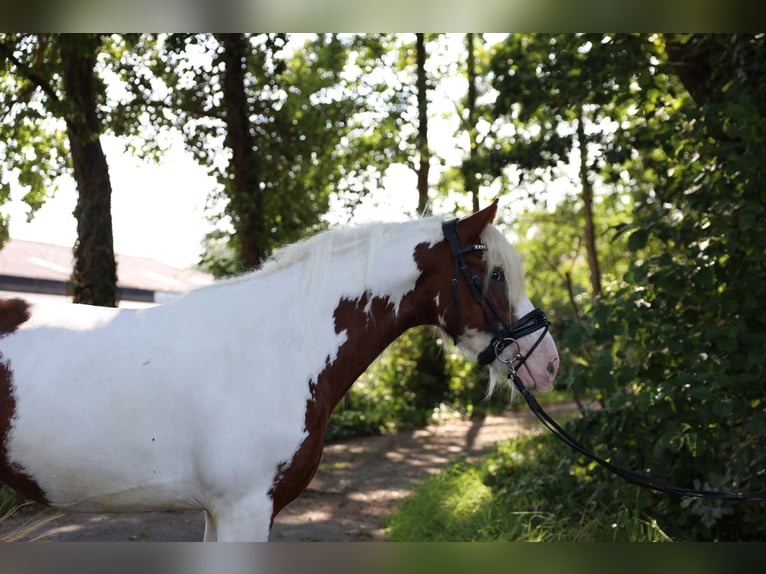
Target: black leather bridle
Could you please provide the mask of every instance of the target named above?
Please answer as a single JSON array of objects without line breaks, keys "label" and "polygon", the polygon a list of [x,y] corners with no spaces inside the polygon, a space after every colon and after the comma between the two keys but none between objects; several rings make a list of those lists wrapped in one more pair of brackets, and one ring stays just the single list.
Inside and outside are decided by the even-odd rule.
[{"label": "black leather bridle", "polygon": [[[460,328],[460,301],[459,288],[461,276],[465,280],[473,299],[480,307],[494,334],[488,346],[478,354],[478,364],[487,365],[497,359],[506,364],[513,374],[521,367],[547,334],[550,324],[545,313],[540,309],[534,309],[515,322],[509,323],[498,310],[495,304],[486,296],[482,279],[474,273],[465,260],[465,254],[478,250],[486,251],[486,245],[480,243],[462,246],[457,235],[456,226],[458,220],[454,219],[443,224],[442,228],[453,257],[455,272],[452,282],[453,303],[455,310],[455,326],[452,335],[453,341],[457,345]],[[522,337],[543,329],[541,334],[524,356],[519,351],[510,359],[501,358],[501,353],[507,348],[514,345],[519,349],[517,341]]]},{"label": "black leather bridle", "polygon": [[[620,467],[600,457],[579,442],[544,411],[518,375],[518,370],[540,343],[548,331],[550,324],[544,312],[536,308],[513,323],[509,324],[484,292],[483,282],[467,265],[464,255],[469,252],[488,249],[485,244],[461,245],[456,230],[457,219],[443,223],[443,232],[451,250],[455,266],[455,274],[452,280],[453,301],[455,308],[455,326],[452,336],[457,345],[460,328],[460,308],[459,285],[461,275],[465,280],[473,298],[480,306],[495,334],[490,343],[478,356],[478,363],[486,365],[497,359],[509,366],[509,377],[524,398],[535,416],[559,439],[572,448],[631,483],[654,490],[687,497],[710,498],[739,501],[766,501],[766,491],[734,492],[689,489],[677,486],[657,478]],[[521,355],[517,340],[541,329],[542,333],[525,355]],[[503,350],[515,344],[519,351],[510,360],[499,357]]]}]

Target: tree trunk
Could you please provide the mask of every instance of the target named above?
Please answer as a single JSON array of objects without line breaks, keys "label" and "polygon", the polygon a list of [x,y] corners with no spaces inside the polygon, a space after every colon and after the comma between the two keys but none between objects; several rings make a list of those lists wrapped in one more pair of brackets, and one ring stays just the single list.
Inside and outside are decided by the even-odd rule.
[{"label": "tree trunk", "polygon": [[581,107],[578,111],[577,137],[580,150],[580,169],[579,173],[582,187],[582,194],[585,244],[590,275],[592,295],[595,299],[600,296],[602,290],[601,286],[600,269],[596,247],[594,222],[593,217],[593,187],[589,177],[587,161],[587,144],[584,129],[584,114]]},{"label": "tree trunk", "polygon": [[472,199],[472,209],[474,213],[479,211],[479,183],[476,174],[475,161],[477,150],[476,109],[477,90],[476,85],[475,52],[474,37],[474,33],[467,33],[466,38],[467,60],[467,72],[468,88],[466,108],[468,113],[467,122],[467,131],[469,138],[469,160],[466,168],[464,166],[464,179],[467,190],[471,195]]},{"label": "tree trunk", "polygon": [[265,223],[263,201],[263,192],[260,187],[257,159],[251,130],[249,108],[245,84],[247,65],[250,56],[248,40],[244,34],[219,34],[215,35],[223,48],[222,58],[225,66],[223,77],[223,95],[222,104],[227,131],[226,144],[231,150],[229,193],[230,202],[229,211],[235,227],[239,244],[241,262],[245,269],[256,268],[266,256],[265,243]]},{"label": "tree trunk", "polygon": [[686,43],[679,41],[674,34],[665,34],[666,50],[668,57],[668,67],[675,72],[696,104],[701,107],[710,102],[718,100],[720,93],[720,87],[711,84],[712,70],[711,61],[715,54],[714,45],[706,40],[704,35],[699,35]]},{"label": "tree trunk", "polygon": [[97,34],[62,34],[59,39],[62,68],[62,77],[65,95],[65,118],[75,180],[78,188],[78,199],[74,214],[76,218],[78,238],[74,247],[74,267],[72,275],[74,302],[88,304],[114,307],[117,303],[117,274],[113,243],[111,211],[111,187],[107,162],[100,143],[101,126],[97,113],[98,90],[95,69],[97,55],[101,40]]},{"label": "tree trunk", "polygon": [[424,33],[416,33],[416,59],[417,75],[416,80],[418,111],[418,131],[417,146],[419,157],[419,163],[417,171],[418,203],[418,214],[425,215],[428,208],[428,186],[429,164],[428,133],[427,102],[427,81],[425,68],[426,54]]}]

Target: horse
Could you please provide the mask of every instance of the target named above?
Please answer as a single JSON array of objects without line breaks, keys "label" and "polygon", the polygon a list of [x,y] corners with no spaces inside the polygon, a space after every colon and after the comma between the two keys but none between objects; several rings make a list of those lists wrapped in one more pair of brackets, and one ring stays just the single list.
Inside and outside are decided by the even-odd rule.
[{"label": "horse", "polygon": [[30,303],[20,298],[0,300],[0,480],[28,498],[58,509],[92,512],[132,512],[191,509],[205,512],[205,541],[267,541],[276,515],[307,487],[319,465],[330,415],[357,377],[394,340],[411,327],[430,324],[451,335],[465,354],[484,358],[490,372],[489,394],[515,367],[526,376],[528,388],[543,392],[552,389],[559,359],[545,319],[525,295],[520,257],[494,224],[497,202],[467,217],[447,223],[431,217],[406,222],[365,224],[331,229],[281,249],[259,269],[194,290],[166,304],[144,309],[120,309],[56,303]]}]

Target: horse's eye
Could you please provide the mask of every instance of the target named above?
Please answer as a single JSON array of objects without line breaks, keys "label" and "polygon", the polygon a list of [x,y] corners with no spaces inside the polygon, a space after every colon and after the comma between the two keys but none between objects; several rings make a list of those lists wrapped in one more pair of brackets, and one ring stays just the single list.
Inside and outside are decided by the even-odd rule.
[{"label": "horse's eye", "polygon": [[505,282],[505,277],[503,269],[500,267],[494,267],[491,274],[491,280],[494,282]]}]

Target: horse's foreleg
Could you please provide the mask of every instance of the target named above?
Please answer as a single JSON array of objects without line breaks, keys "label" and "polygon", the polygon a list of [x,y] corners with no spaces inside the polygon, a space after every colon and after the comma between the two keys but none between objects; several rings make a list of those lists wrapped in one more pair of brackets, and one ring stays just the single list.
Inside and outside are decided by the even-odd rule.
[{"label": "horse's foreleg", "polygon": [[272,502],[270,498],[265,496],[251,496],[229,504],[218,506],[209,521],[206,512],[206,541],[207,539],[207,525],[212,523],[215,535],[218,542],[234,541],[248,542],[268,541],[271,520]]},{"label": "horse's foreleg", "polygon": [[217,530],[215,521],[212,515],[206,510],[204,513],[205,519],[204,542],[216,542],[218,538],[217,537]]}]

